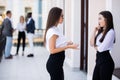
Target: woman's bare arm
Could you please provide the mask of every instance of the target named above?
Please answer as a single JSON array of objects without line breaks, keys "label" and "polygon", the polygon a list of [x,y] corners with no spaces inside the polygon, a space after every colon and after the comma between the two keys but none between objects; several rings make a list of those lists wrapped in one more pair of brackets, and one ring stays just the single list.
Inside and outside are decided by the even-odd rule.
[{"label": "woman's bare arm", "polygon": [[67,45],[63,47],[59,48],[56,48],[55,44],[56,46],[56,39],[59,37],[57,35],[53,35],[50,39],[49,41],[49,45],[50,53],[53,54],[63,51],[69,48],[76,49],[77,49],[78,45],[77,44]]}]

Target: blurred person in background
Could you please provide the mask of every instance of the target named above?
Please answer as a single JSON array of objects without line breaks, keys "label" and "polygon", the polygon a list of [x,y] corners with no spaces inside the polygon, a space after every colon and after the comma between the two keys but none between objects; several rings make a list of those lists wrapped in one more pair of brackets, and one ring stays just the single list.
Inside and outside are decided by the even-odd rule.
[{"label": "blurred person in background", "polygon": [[3,29],[2,33],[6,38],[5,52],[5,59],[11,59],[14,57],[11,55],[12,41],[13,33],[14,29],[13,28],[11,19],[12,15],[11,11],[8,10],[6,13],[6,17],[3,22],[2,25]]},{"label": "blurred person in background", "polygon": [[17,48],[16,55],[18,55],[20,45],[21,39],[22,41],[22,56],[24,56],[25,44],[26,36],[25,32],[26,28],[26,25],[24,16],[20,16],[20,21],[17,26],[16,30],[18,30],[18,36],[17,43],[18,41]]},{"label": "blurred person in background", "polygon": [[35,22],[32,17],[32,13],[31,12],[27,14],[27,19],[26,26],[27,34],[29,45],[30,46],[29,49],[29,55],[28,53],[27,57],[34,57],[34,49],[33,44],[34,46],[33,41],[35,30]]}]

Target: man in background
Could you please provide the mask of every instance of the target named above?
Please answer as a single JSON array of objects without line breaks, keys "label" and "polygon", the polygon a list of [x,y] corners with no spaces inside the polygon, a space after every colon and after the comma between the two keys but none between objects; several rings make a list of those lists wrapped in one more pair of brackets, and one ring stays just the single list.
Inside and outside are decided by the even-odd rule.
[{"label": "man in background", "polygon": [[31,12],[27,14],[27,18],[26,27],[28,40],[30,48],[29,47],[29,51],[30,53],[26,56],[29,57],[34,57],[34,52],[33,41],[35,30],[35,22],[32,17],[32,13]]},{"label": "man in background", "polygon": [[3,34],[6,38],[5,52],[5,59],[12,59],[13,57],[11,54],[12,43],[13,31],[14,31],[13,28],[11,20],[12,15],[11,11],[7,11],[6,14],[7,17],[5,18],[2,24],[3,29],[2,32],[2,36]]}]

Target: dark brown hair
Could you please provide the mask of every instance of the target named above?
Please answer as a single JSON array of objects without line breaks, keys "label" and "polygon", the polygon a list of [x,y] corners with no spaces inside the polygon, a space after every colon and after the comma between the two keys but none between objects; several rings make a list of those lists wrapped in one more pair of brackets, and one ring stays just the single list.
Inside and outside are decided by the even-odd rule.
[{"label": "dark brown hair", "polygon": [[44,47],[46,43],[46,34],[49,28],[53,27],[53,26],[57,25],[61,15],[62,11],[62,9],[57,7],[53,7],[49,12],[46,26],[46,29],[44,37]]},{"label": "dark brown hair", "polygon": [[9,9],[6,13],[6,15],[11,14],[11,11]]},{"label": "dark brown hair", "polygon": [[32,12],[30,12],[27,14],[27,18],[33,17],[32,16]]},{"label": "dark brown hair", "polygon": [[[113,17],[110,11],[103,11],[98,14],[102,15],[105,19],[106,24],[106,28],[104,32],[102,38],[101,36],[100,42],[104,42],[103,41],[107,33],[110,29],[114,29],[113,18]],[[98,31],[98,33],[96,37],[101,33],[103,32],[103,27],[101,27]],[[96,40],[95,38],[95,42],[96,44]],[[115,44],[115,39],[114,42]]]}]

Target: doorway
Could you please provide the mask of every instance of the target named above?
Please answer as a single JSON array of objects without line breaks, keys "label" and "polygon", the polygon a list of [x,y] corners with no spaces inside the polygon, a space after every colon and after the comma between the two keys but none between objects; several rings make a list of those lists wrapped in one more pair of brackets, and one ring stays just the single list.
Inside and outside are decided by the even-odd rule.
[{"label": "doorway", "polygon": [[81,43],[80,41],[81,45],[80,58],[80,70],[82,70],[86,72],[87,72],[87,68],[88,64],[87,66],[88,60],[88,0],[81,0]]}]

